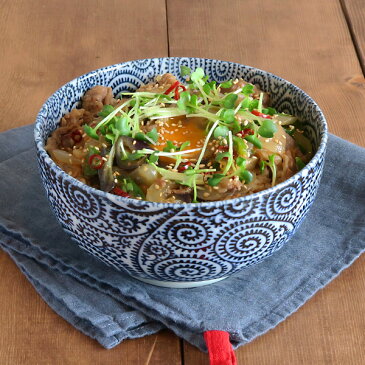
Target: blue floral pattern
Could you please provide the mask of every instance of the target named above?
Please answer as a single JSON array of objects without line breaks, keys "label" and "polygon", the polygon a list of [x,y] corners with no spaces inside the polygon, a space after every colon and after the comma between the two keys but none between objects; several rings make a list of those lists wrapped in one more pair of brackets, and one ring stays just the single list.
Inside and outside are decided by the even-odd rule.
[{"label": "blue floral pattern", "polygon": [[[320,109],[312,99],[296,86],[274,75],[251,67],[225,61],[193,58],[159,58],[133,61],[107,67],[91,72],[76,79],[63,86],[48,99],[38,114],[35,129],[35,136],[41,177],[52,208],[62,226],[81,247],[111,266],[127,272],[136,277],[164,282],[196,283],[225,277],[248,266],[259,262],[281,247],[294,233],[306,215],[316,195],[323,167],[327,133],[326,121]],[[111,86],[115,94],[125,91],[133,91],[159,74],[170,72],[178,76],[181,64],[193,68],[202,67],[212,79],[220,82],[233,78],[242,78],[271,93],[271,101],[278,110],[296,115],[307,122],[304,132],[310,139],[317,152],[308,165],[298,173],[286,181],[270,189],[245,197],[224,201],[194,204],[167,204],[138,201],[111,195],[82,184],[61,170],[50,158],[44,149],[46,139],[58,125],[61,117],[77,105],[85,91],[96,85]]]}]

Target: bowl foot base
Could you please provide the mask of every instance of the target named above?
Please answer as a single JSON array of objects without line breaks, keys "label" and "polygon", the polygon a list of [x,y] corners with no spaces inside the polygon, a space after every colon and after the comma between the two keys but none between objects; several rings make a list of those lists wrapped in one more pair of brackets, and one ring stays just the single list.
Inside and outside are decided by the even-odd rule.
[{"label": "bowl foot base", "polygon": [[133,276],[131,276],[137,280],[153,285],[163,287],[180,289],[189,288],[199,287],[212,284],[220,281],[227,278],[227,277],[220,278],[216,279],[202,281],[190,282],[176,282],[162,281],[150,279],[141,278]]}]

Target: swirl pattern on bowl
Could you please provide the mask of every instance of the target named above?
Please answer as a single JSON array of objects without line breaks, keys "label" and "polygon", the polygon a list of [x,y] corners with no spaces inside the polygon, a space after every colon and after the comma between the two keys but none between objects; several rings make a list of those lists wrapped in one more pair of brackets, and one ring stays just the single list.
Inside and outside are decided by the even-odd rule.
[{"label": "swirl pattern on bowl", "polygon": [[[276,76],[264,71],[234,63],[216,60],[192,58],[157,58],[128,62],[103,68],[84,75],[63,86],[48,99],[38,114],[35,129],[35,136],[40,172],[51,207],[62,226],[81,247],[108,264],[125,271],[136,277],[164,282],[178,282],[187,283],[218,279],[227,276],[248,266],[259,262],[281,247],[294,233],[306,215],[316,195],[323,167],[327,133],[326,121],[320,109],[312,99],[296,86]],[[181,64],[193,68],[202,67],[211,78],[219,82],[239,77],[258,85],[264,90],[270,92],[273,104],[278,110],[295,114],[307,122],[304,132],[309,137],[317,152],[308,165],[298,173],[286,181],[270,189],[245,197],[224,201],[184,205],[156,203],[126,199],[96,190],[79,182],[58,168],[45,151],[44,144],[50,133],[57,128],[60,118],[78,104],[85,91],[96,85],[112,86],[114,93],[132,91],[151,80],[155,75],[170,72],[178,76]]]}]

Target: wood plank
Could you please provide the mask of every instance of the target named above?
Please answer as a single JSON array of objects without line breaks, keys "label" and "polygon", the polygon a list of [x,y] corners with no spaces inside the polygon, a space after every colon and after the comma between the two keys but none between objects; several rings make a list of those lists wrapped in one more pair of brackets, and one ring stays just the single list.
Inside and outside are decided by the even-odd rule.
[{"label": "wood plank", "polygon": [[[301,2],[283,1],[241,1],[203,0],[186,3],[176,0],[167,0],[170,56],[190,56],[222,59],[246,64],[270,71],[296,84],[310,94],[321,106],[328,120],[330,131],[357,144],[365,146],[365,134],[363,118],[365,110],[365,97],[364,80],[339,2],[310,0]],[[272,331],[237,351],[238,362],[244,364],[365,364],[364,358],[365,294],[364,288],[365,257],[362,258],[291,317]],[[184,357],[186,365],[208,364],[208,357],[189,345],[184,344]]]},{"label": "wood plank", "polygon": [[337,1],[320,1],[312,0],[300,2],[268,0],[264,2],[257,0],[246,2],[235,0],[201,0],[192,2],[189,6],[177,0],[168,0],[169,36],[170,56],[189,56],[222,59],[250,65],[272,72],[294,83],[310,94],[322,108],[327,118],[331,132],[355,143],[365,145],[362,116],[365,95],[364,80],[340,5]]},{"label": "wood plank", "polygon": [[73,328],[70,324],[54,313],[38,295],[32,286],[21,273],[11,259],[3,253],[0,257],[0,290],[1,294],[0,299],[0,365],[19,365],[23,364],[38,365],[54,364],[71,365],[78,365],[101,364],[105,365],[124,364],[139,364],[143,365],[162,364],[168,365],[173,364],[180,364],[180,346],[178,338],[170,332],[166,330],[154,335],[139,339],[126,341],[111,350],[105,350],[97,343]]},{"label": "wood plank", "polygon": [[0,107],[4,112],[0,117],[0,131],[17,126],[33,123],[37,113],[45,100],[63,84],[76,77],[97,68],[129,60],[152,57],[168,56],[165,5],[164,0],[151,1],[145,0],[81,0],[76,3],[72,0],[30,1],[24,0],[8,1],[0,0],[0,46],[2,50],[0,81]]},{"label": "wood plank", "polygon": [[[34,122],[38,110],[47,97],[64,83],[81,74],[100,67],[132,59],[164,56],[168,55],[165,4],[164,0],[151,1],[145,0],[81,0],[77,2],[71,0],[31,1],[0,1],[0,45],[2,49],[0,81],[0,131]],[[31,365],[114,364],[181,364],[180,340],[168,331],[142,339],[127,341],[109,351],[79,332],[52,311],[42,300],[8,257],[0,250],[0,358],[0,364],[9,365],[27,364]]]},{"label": "wood plank", "polygon": [[362,0],[340,0],[344,11],[353,40],[357,53],[360,62],[362,67],[363,73],[365,76],[365,2]]}]

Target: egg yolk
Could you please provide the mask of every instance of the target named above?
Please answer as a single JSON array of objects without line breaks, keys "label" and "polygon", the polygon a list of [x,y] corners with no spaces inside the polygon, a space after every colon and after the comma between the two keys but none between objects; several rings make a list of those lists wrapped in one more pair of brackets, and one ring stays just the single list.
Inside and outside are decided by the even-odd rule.
[{"label": "egg yolk", "polygon": [[[206,136],[205,132],[206,120],[199,118],[187,118],[183,115],[178,117],[174,117],[159,121],[158,126],[159,139],[155,148],[161,152],[167,146],[167,141],[171,141],[176,147],[189,140],[190,144],[185,150],[190,149],[202,148]],[[185,155],[189,158],[197,158],[201,151],[197,151]],[[172,162],[173,159],[161,156],[160,159],[165,162]]]}]

